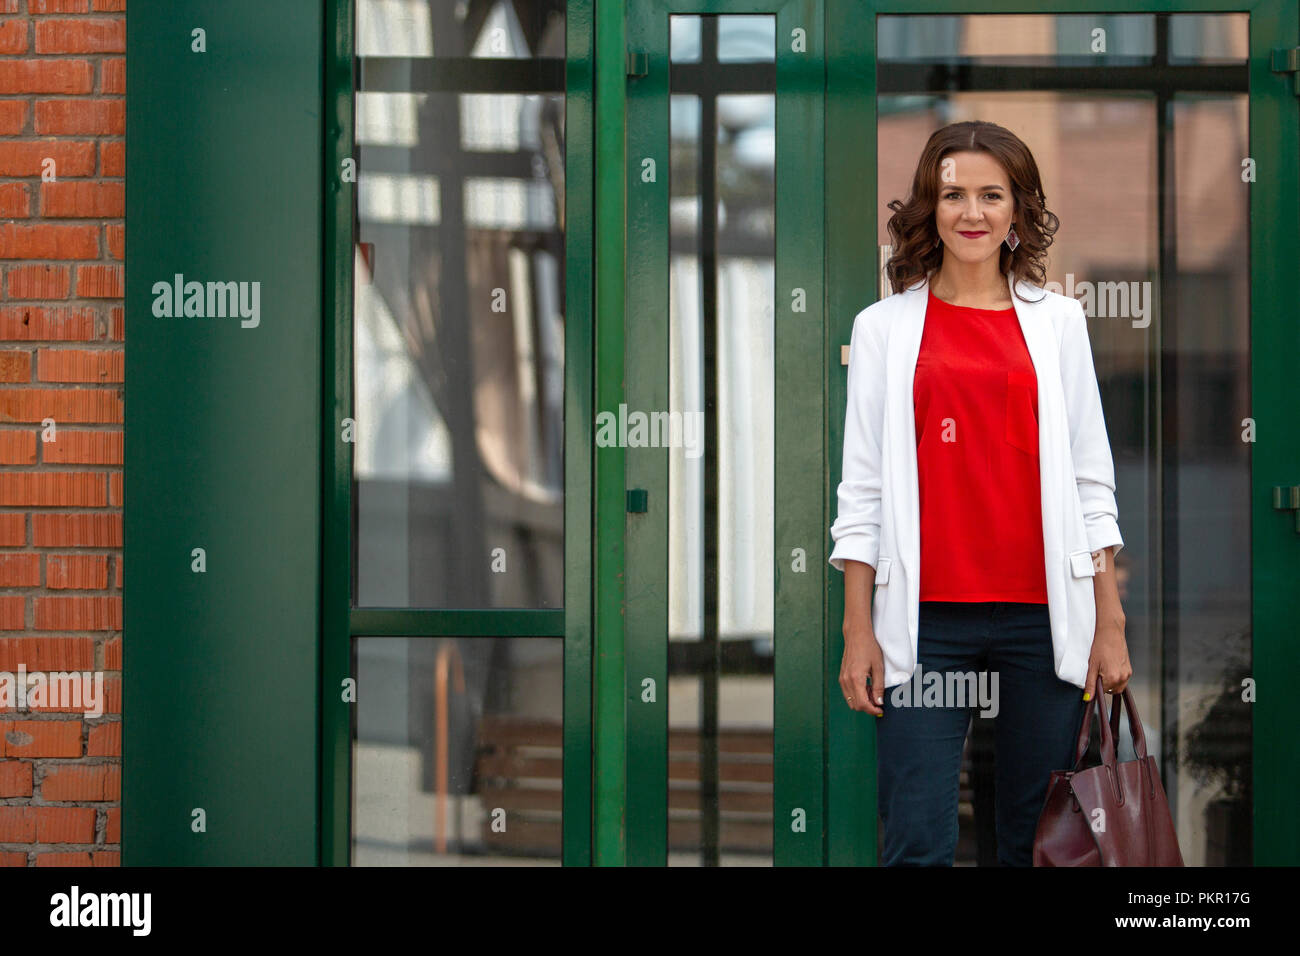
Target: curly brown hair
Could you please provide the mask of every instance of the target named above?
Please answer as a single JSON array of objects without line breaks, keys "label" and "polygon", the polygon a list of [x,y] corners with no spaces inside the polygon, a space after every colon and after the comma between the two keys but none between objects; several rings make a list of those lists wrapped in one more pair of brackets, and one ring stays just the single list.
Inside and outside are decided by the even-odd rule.
[{"label": "curly brown hair", "polygon": [[887,204],[894,213],[887,225],[894,246],[885,268],[893,292],[902,291],[920,279],[928,278],[939,268],[943,255],[935,225],[935,211],[941,184],[940,169],[943,159],[951,153],[974,150],[989,153],[1009,175],[1014,202],[1012,219],[1019,242],[1014,252],[1003,242],[1000,246],[999,269],[1004,276],[1013,271],[1017,281],[1024,280],[1040,286],[1044,283],[1046,250],[1059,226],[1059,219],[1046,208],[1038,167],[1029,149],[1015,134],[998,124],[984,121],[964,121],[936,129],[924,147],[914,175],[910,197],[906,202],[896,199]]}]

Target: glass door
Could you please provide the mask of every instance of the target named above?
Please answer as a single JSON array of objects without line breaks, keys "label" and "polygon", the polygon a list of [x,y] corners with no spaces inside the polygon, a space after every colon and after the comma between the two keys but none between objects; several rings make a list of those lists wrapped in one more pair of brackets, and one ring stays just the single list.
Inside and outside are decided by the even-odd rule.
[{"label": "glass door", "polygon": [[327,76],[338,150],[327,165],[341,174],[327,221],[334,265],[326,354],[334,357],[326,395],[327,489],[322,687],[323,861],[334,864],[417,866],[588,864],[591,856],[591,454],[589,401],[592,385],[592,0],[495,0],[458,5],[432,0],[334,0],[329,12],[336,32]]},{"label": "glass door", "polygon": [[822,114],[821,5],[808,0],[781,2],[647,2],[628,5],[625,370],[623,407],[599,409],[597,443],[625,448],[627,499],[624,576],[627,863],[644,865],[760,865],[821,862],[823,850],[824,680],[822,589],[825,585]]},{"label": "glass door", "polygon": [[[1287,596],[1300,570],[1295,504],[1300,500],[1300,440],[1288,413],[1295,352],[1297,117],[1294,78],[1272,52],[1297,41],[1296,6],[1279,2],[1135,4],[1121,14],[1103,11],[1109,4],[1071,2],[1069,14],[993,2],[828,2],[828,307],[832,337],[847,344],[854,314],[889,291],[879,269],[889,254],[886,202],[906,198],[921,148],[934,129],[960,120],[989,120],[1013,130],[1035,154],[1049,208],[1061,220],[1048,263],[1047,288],[1078,298],[1084,307],[1115,465],[1119,521],[1126,544],[1116,561],[1133,675],[1130,684],[1160,769],[1188,866],[1294,862],[1300,835],[1287,805],[1295,783],[1294,639],[1300,615]],[[874,810],[872,741],[860,714],[830,713],[832,861],[869,863],[875,860]],[[995,861],[991,722],[973,719],[962,762],[959,866]],[[829,390],[830,449],[842,447],[843,370]],[[826,622],[832,660],[840,655],[841,592],[832,594]],[[831,488],[839,481],[837,453],[829,461]]]}]

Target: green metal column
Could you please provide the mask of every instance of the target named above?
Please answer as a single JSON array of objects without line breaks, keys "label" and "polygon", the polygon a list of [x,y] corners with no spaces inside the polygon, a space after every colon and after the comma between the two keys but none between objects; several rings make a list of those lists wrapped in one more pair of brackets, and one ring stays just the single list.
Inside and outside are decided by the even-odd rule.
[{"label": "green metal column", "polygon": [[[621,865],[626,861],[626,720],[624,687],[623,574],[625,499],[624,450],[616,445],[595,450],[594,619],[594,864]],[[595,18],[596,39],[595,96],[596,117],[595,232],[596,288],[596,411],[617,409],[623,399],[624,213],[625,51],[623,2],[600,3]]]},{"label": "green metal column", "polygon": [[570,0],[566,7],[565,240],[566,295],[565,502],[565,638],[564,649],[563,864],[588,867],[592,862],[593,804],[593,612],[594,538],[592,488],[594,444],[593,377],[595,366],[593,195],[594,155],[594,0]]},{"label": "green metal column", "polygon": [[[826,391],[826,525],[835,517],[836,493],[841,477],[844,419],[847,396],[847,368],[841,364],[840,347],[849,343],[855,314],[878,298],[875,276],[877,223],[876,190],[877,123],[876,102],[876,13],[858,0],[826,0],[826,211],[827,329],[825,362],[829,373]],[[877,854],[876,744],[874,718],[848,709],[838,694],[839,671],[843,655],[844,576],[834,572],[825,578],[826,634],[825,687],[836,692],[828,699],[827,720],[828,751],[827,792],[829,827],[827,862],[839,866],[874,866]]]},{"label": "green metal column", "polygon": [[825,549],[826,400],[826,293],[824,156],[825,144],[824,103],[825,81],[823,4],[814,0],[786,0],[776,12],[776,234],[774,295],[775,425],[773,547],[774,642],[774,864],[812,866],[824,863],[828,832],[826,773],[828,767],[826,734],[828,703],[839,703],[838,693],[827,699],[823,593],[830,570]]},{"label": "green metal column", "polygon": [[[626,450],[627,486],[646,492],[645,512],[626,515],[625,602],[627,729],[627,863],[640,866],[666,865],[667,839],[668,580],[667,575],[669,479],[668,451],[660,448],[631,447]],[[629,411],[668,410],[668,260],[667,219],[670,159],[668,150],[669,20],[663,4],[655,0],[630,5],[627,27],[629,51],[645,55],[644,74],[629,81],[627,153],[623,173],[627,191],[626,264],[627,293],[625,395]]]},{"label": "green metal column", "polygon": [[1296,175],[1300,168],[1300,117],[1292,74],[1271,72],[1272,50],[1295,46],[1300,38],[1300,12],[1296,0],[1264,0],[1251,7],[1249,137],[1259,178],[1249,186],[1251,207],[1251,408],[1258,436],[1252,448],[1252,498],[1253,674],[1257,689],[1252,726],[1254,864],[1258,866],[1294,866],[1300,863],[1300,820],[1296,813],[1296,793],[1300,783],[1300,705],[1294,689],[1300,682],[1300,660],[1295,643],[1300,620],[1294,585],[1300,578],[1300,527],[1293,512],[1273,510],[1272,487],[1300,485],[1300,434],[1293,416],[1297,356],[1300,352],[1300,330],[1294,307],[1300,292],[1295,264],[1300,255],[1296,224],[1300,219],[1300,194]]},{"label": "green metal column", "polygon": [[[127,23],[127,206],[125,461],[124,723],[123,864],[313,865],[318,859],[318,759],[321,369],[322,7],[280,0],[134,2]],[[165,290],[182,275],[182,314],[168,317]],[[216,283],[242,283],[246,313],[231,315],[228,287]]]},{"label": "green metal column", "polygon": [[352,341],[354,208],[357,181],[354,152],[354,0],[326,0],[324,23],[324,86],[323,115],[325,122],[322,179],[328,186],[323,207],[323,402],[321,419],[322,477],[322,574],[320,698],[321,741],[320,762],[321,865],[344,866],[350,862],[351,810],[350,767],[353,705],[342,695],[343,681],[353,677],[350,628],[352,531],[352,443],[343,441],[343,423],[352,417]]}]

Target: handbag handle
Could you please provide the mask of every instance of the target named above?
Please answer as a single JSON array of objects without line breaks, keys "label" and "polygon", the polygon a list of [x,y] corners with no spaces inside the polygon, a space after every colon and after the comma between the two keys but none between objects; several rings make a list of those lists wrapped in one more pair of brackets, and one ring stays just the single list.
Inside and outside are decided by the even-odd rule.
[{"label": "handbag handle", "polygon": [[[1147,754],[1144,730],[1138,714],[1134,700],[1127,686],[1122,693],[1123,705],[1128,715],[1129,729],[1137,759],[1146,760]],[[1120,705],[1120,700],[1116,699],[1112,701],[1112,732],[1117,739],[1119,722],[1118,713]]]},{"label": "handbag handle", "polygon": [[[1116,761],[1115,751],[1119,733],[1121,699],[1115,699],[1112,703],[1108,720],[1103,717],[1100,721],[1102,727],[1101,742],[1103,762],[1113,766]],[[1144,760],[1147,756],[1144,730],[1131,692],[1126,685],[1121,695],[1122,705],[1128,714],[1130,735],[1133,741],[1135,754],[1139,760]],[[1076,746],[1076,756],[1072,770],[1077,771],[1087,750],[1090,737],[1091,722],[1094,706],[1102,697],[1104,690],[1102,679],[1099,673],[1093,695],[1086,705]]]},{"label": "handbag handle", "polygon": [[[1101,739],[1102,761],[1112,785],[1118,805],[1124,805],[1123,785],[1117,769],[1117,756],[1116,745],[1118,736],[1121,699],[1114,698],[1111,705],[1110,720],[1101,719]],[[1122,693],[1122,705],[1128,714],[1130,734],[1132,738],[1136,757],[1140,761],[1146,761],[1147,755],[1144,732],[1132,694],[1126,685]],[[1103,692],[1101,675],[1097,675],[1097,693]]]},{"label": "handbag handle", "polygon": [[[1077,772],[1086,753],[1090,739],[1091,723],[1094,707],[1103,708],[1100,703],[1103,692],[1102,676],[1098,674],[1092,696],[1087,701],[1076,745],[1076,756],[1070,772]],[[1112,714],[1108,722],[1104,709],[1099,710],[1099,722],[1101,726],[1101,746],[1103,763],[1113,768],[1116,761],[1114,740],[1118,735],[1118,708],[1112,708]]]},{"label": "handbag handle", "polygon": [[1091,722],[1097,695],[1090,696],[1086,704],[1077,739],[1075,759],[1071,767],[1071,772],[1077,772],[1087,750],[1091,729]]}]

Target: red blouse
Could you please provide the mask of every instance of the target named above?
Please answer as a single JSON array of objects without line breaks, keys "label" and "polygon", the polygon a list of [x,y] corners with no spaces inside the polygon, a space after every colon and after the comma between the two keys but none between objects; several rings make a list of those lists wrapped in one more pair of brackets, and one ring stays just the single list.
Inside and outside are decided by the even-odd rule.
[{"label": "red blouse", "polygon": [[1036,375],[1014,308],[987,310],[949,305],[930,292],[914,382],[920,510],[920,600],[971,602],[985,601],[1047,603],[1040,489]]}]

